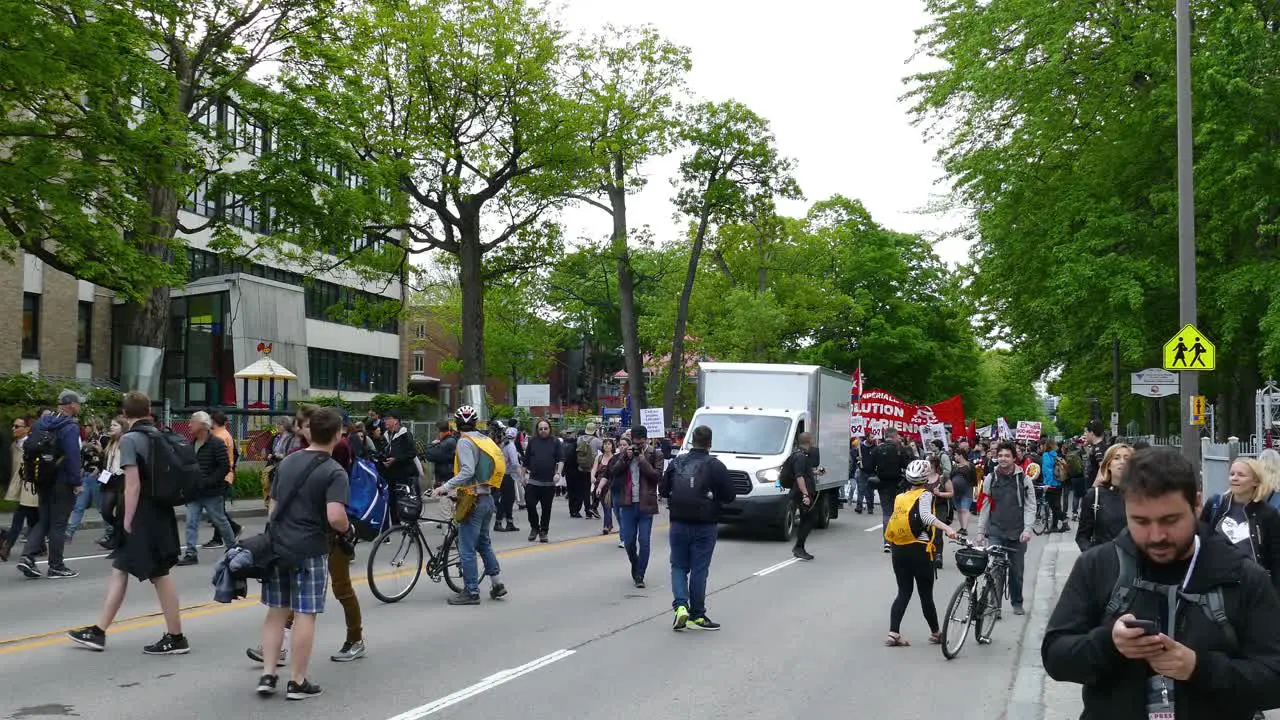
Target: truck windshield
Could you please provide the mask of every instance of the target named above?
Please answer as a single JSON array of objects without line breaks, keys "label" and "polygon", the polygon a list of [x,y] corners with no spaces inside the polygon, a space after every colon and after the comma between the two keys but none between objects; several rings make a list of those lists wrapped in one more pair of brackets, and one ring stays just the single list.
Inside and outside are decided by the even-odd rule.
[{"label": "truck windshield", "polygon": [[786,417],[714,413],[698,414],[695,424],[708,426],[712,432],[712,448],[713,452],[751,455],[777,455],[786,452],[790,442],[791,419]]}]

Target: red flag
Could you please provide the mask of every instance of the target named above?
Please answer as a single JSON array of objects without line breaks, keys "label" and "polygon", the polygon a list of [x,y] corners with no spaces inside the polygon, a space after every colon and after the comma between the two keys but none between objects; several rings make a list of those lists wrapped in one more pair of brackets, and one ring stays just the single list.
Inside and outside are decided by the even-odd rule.
[{"label": "red flag", "polygon": [[851,404],[857,404],[862,396],[864,379],[862,374],[860,361],[858,366],[853,373],[853,384],[851,390]]}]

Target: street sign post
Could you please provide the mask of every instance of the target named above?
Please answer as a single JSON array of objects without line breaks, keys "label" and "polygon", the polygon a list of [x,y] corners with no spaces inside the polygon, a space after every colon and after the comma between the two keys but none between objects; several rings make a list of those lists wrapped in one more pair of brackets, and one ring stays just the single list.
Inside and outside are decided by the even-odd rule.
[{"label": "street sign post", "polygon": [[1190,417],[1191,415],[1191,424],[1197,426],[1204,426],[1206,421],[1206,398],[1202,395],[1196,395],[1191,398]]},{"label": "street sign post", "polygon": [[1213,371],[1216,366],[1216,346],[1192,324],[1187,324],[1178,332],[1173,335],[1163,348],[1163,368],[1169,371]]}]

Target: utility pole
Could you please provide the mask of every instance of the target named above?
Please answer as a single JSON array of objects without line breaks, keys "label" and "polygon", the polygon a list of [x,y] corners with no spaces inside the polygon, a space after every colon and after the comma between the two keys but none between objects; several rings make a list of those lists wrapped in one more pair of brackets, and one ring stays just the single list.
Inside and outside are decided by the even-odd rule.
[{"label": "utility pole", "polygon": [[[1121,396],[1120,374],[1121,366],[1120,342],[1118,338],[1113,340],[1112,347],[1113,383],[1113,412],[1118,417],[1120,412]],[[1119,435],[1118,429],[1113,431],[1113,434]]]},{"label": "utility pole", "polygon": [[[1197,321],[1197,299],[1192,107],[1191,62],[1191,31],[1190,0],[1176,0],[1176,54],[1178,225],[1179,297],[1179,326],[1194,325]],[[1180,411],[1182,435],[1182,452],[1198,470],[1201,465],[1199,431],[1190,421],[1191,403],[1192,397],[1198,394],[1198,371],[1185,371],[1180,373]]]}]

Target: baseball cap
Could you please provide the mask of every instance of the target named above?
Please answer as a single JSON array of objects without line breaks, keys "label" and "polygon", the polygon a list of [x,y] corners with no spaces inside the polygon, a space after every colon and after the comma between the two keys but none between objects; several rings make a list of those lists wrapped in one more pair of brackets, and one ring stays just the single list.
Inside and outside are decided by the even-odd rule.
[{"label": "baseball cap", "polygon": [[83,404],[83,397],[78,392],[69,389],[66,389],[61,391],[58,397],[58,405],[79,404]]}]

